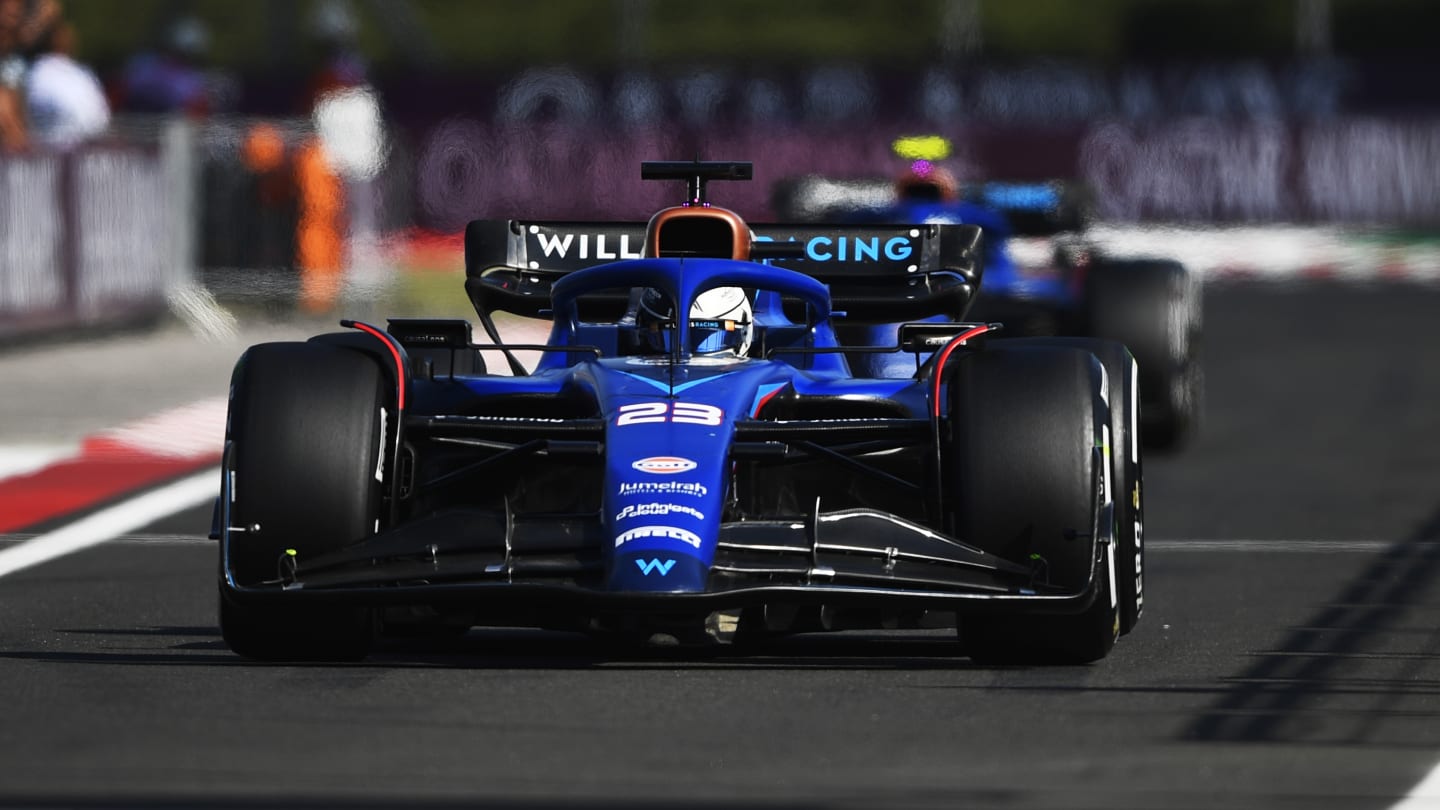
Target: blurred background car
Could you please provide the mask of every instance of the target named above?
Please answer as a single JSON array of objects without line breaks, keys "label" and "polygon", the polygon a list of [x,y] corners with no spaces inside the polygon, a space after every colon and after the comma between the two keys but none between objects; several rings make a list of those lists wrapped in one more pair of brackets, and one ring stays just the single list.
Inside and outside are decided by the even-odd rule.
[{"label": "blurred background car", "polygon": [[[1022,182],[974,180],[962,183],[945,164],[952,150],[946,137],[932,135],[897,138],[891,148],[904,167],[895,178],[805,176],[781,179],[773,188],[772,205],[782,222],[867,222],[897,224],[960,223],[980,225],[984,230],[984,277],[969,319],[1004,323],[1007,336],[1088,336],[1120,340],[1139,361],[1144,441],[1151,449],[1174,450],[1184,446],[1200,423],[1204,374],[1198,356],[1203,318],[1200,285],[1179,260],[1161,257],[1108,255],[1084,234],[1093,207],[1088,193],[1076,183],[1057,180]],[[874,375],[907,376],[914,370],[903,356],[856,353],[850,364]],[[851,344],[881,344],[893,340],[896,325],[851,325],[841,330]]]}]

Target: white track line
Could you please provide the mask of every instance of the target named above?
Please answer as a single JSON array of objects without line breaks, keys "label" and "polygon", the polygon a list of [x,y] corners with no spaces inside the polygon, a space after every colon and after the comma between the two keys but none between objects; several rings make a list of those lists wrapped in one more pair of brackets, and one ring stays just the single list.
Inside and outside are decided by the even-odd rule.
[{"label": "white track line", "polygon": [[1440,810],[1440,762],[1436,765],[1422,781],[1409,791],[1401,801],[1391,807],[1390,810]]},{"label": "white track line", "polygon": [[91,434],[87,439],[92,445],[109,443],[119,445],[126,454],[140,454],[165,458],[203,459],[206,455],[218,454],[224,440],[228,401],[228,396],[217,396],[182,405],[129,423],[119,427]]},{"label": "white track line", "polygon": [[202,504],[215,498],[219,491],[219,467],[201,472],[107,508],[54,531],[0,551],[0,577],[88,548],[176,513]]},{"label": "white track line", "polygon": [[76,443],[56,445],[16,445],[0,446],[0,480],[11,477],[16,477],[40,470],[53,463],[76,456],[80,449],[80,445]]},{"label": "white track line", "polygon": [[[145,533],[141,534],[123,534],[112,537],[108,542],[112,544],[158,545],[216,545],[216,541],[205,535],[174,533]],[[8,544],[17,545],[39,537],[40,533],[0,533],[0,546]]]},{"label": "white track line", "polygon": [[1392,540],[1368,539],[1334,540],[1308,539],[1178,539],[1152,540],[1147,538],[1145,544],[1148,549],[1169,552],[1207,553],[1238,552],[1315,553],[1381,553],[1400,545],[1410,548],[1427,548],[1440,546],[1440,542],[1434,541],[1407,542]]}]

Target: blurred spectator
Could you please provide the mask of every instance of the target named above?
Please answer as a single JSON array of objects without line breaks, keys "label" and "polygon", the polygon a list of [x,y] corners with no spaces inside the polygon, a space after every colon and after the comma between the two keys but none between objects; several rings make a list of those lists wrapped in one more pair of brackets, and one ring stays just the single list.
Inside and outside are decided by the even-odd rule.
[{"label": "blurred spectator", "polygon": [[131,112],[158,113],[181,112],[200,117],[213,111],[210,82],[203,64],[209,47],[209,31],[201,21],[192,17],[184,17],[172,24],[165,35],[162,47],[157,51],[149,51],[136,55],[126,66],[118,94],[118,105]]},{"label": "blurred spectator", "polygon": [[23,148],[26,142],[25,126],[18,101],[18,90],[25,74],[25,65],[18,51],[18,36],[25,9],[23,0],[0,0],[0,149],[11,151]]},{"label": "blurred spectator", "polygon": [[43,33],[53,27],[59,19],[61,9],[58,0],[0,0],[0,150],[13,151],[25,148],[28,144],[28,134],[23,105],[22,90],[28,68],[25,56]]},{"label": "blurred spectator", "polygon": [[331,308],[344,284],[353,282],[375,237],[373,181],[384,159],[385,137],[378,97],[368,82],[365,63],[358,49],[358,22],[350,0],[324,0],[316,5],[310,28],[322,57],[306,86],[305,106],[311,117],[316,135],[301,143],[294,156],[297,211],[296,260],[302,274],[302,306],[312,312]]},{"label": "blurred spectator", "polygon": [[31,138],[34,142],[55,147],[69,147],[103,132],[109,126],[110,110],[100,83],[91,70],[73,59],[75,36],[72,26],[62,20],[54,25],[40,43],[39,54],[30,68],[25,90]]},{"label": "blurred spectator", "polygon": [[317,5],[311,20],[311,31],[320,50],[320,62],[308,81],[303,106],[310,113],[324,97],[337,91],[368,85],[366,65],[357,45],[358,24],[350,4],[344,0],[327,0]]}]

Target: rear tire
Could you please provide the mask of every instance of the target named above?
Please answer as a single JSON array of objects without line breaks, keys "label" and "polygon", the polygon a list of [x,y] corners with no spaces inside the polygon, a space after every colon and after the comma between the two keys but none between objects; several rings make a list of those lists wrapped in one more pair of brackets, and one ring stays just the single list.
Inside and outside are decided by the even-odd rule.
[{"label": "rear tire", "polygon": [[1203,375],[1198,354],[1202,325],[1201,291],[1195,278],[1178,261],[1153,259],[1107,260],[1095,263],[1086,276],[1086,333],[1091,336],[1119,341],[1129,348],[1139,365],[1142,406],[1141,434],[1146,447],[1158,450],[1179,450],[1199,428],[1203,402]]},{"label": "rear tire", "polygon": [[[382,371],[372,359],[355,351],[320,344],[278,343],[251,347],[236,367],[230,410],[230,464],[234,477],[232,523],[252,529],[230,534],[230,572],[238,586],[253,586],[278,579],[283,559],[292,555],[301,561],[357,543],[375,531],[380,505],[379,471],[384,443],[381,422],[386,401]],[[367,655],[375,634],[375,614],[370,608],[297,603],[249,604],[235,597],[221,582],[220,621],[225,642],[239,655],[264,660],[356,660]]]},{"label": "rear tire", "polygon": [[1120,614],[1112,593],[1113,560],[1096,540],[1102,496],[1097,489],[1104,472],[1095,452],[1110,417],[1100,394],[1101,363],[1090,353],[1074,349],[1036,346],[1025,348],[991,348],[960,359],[949,382],[949,426],[942,478],[949,492],[954,536],[1008,560],[1043,563],[1048,582],[1076,592],[1087,585],[1093,570],[1098,571],[1090,607],[1080,614],[961,617],[958,631],[969,655],[979,663],[1086,663],[1101,659],[1112,649],[1119,631]]}]

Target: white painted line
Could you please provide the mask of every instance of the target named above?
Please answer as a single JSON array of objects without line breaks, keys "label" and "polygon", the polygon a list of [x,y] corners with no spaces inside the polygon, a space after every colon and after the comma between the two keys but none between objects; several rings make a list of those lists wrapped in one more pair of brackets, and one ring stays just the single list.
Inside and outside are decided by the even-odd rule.
[{"label": "white painted line", "polygon": [[88,548],[147,525],[168,516],[214,499],[219,493],[219,469],[217,466],[100,511],[54,531],[0,551],[0,577]]},{"label": "white painted line", "polygon": [[203,457],[208,454],[218,454],[223,444],[228,405],[228,396],[217,396],[174,408],[127,424],[120,427],[95,433],[86,438],[92,445],[90,453],[98,453],[94,446],[101,443],[117,444],[125,451],[164,457],[185,458]]},{"label": "white painted line", "polygon": [[1145,544],[1148,549],[1169,552],[1209,553],[1236,552],[1318,553],[1382,553],[1401,546],[1407,549],[1428,549],[1440,547],[1440,542],[1434,541],[1409,542],[1389,540],[1252,539],[1186,539],[1154,540],[1146,537]]},{"label": "white painted line", "polygon": [[1389,810],[1440,810],[1440,763],[1437,763],[1425,778],[1413,788],[1407,794],[1400,802],[1392,806]]},{"label": "white painted line", "polygon": [[[159,545],[216,545],[216,541],[210,539],[207,535],[172,533],[146,533],[142,534],[120,534],[107,541],[112,544]],[[17,545],[41,536],[39,533],[29,533],[20,532],[0,534],[0,545]]]},{"label": "white painted line", "polygon": [[74,456],[79,452],[79,444],[65,445],[13,445],[0,447],[0,480],[23,475],[42,469],[57,461]]}]

